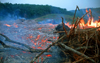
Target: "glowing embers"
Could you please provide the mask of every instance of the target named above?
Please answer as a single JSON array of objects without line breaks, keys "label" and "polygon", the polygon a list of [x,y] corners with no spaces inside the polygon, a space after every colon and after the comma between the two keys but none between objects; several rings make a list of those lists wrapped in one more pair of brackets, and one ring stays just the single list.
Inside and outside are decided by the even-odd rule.
[{"label": "glowing embers", "polygon": [[8,24],[4,24],[5,26],[10,27],[12,26]]},{"label": "glowing embers", "polygon": [[30,33],[28,38],[27,36],[27,39],[31,39],[35,37],[34,36],[33,37]]},{"label": "glowing embers", "polygon": [[15,23],[12,25],[16,28],[18,28],[18,25]]},{"label": "glowing embers", "polygon": [[52,56],[51,54],[49,54],[45,56],[49,57],[53,57]]},{"label": "glowing embers", "polygon": [[45,63],[45,61],[47,58],[51,59],[49,58],[53,56],[50,54],[44,54],[40,56],[36,61],[36,62],[33,63]]},{"label": "glowing embers", "polygon": [[15,22],[13,25],[5,24],[4,25],[8,27],[15,26],[13,27],[18,28],[18,26]]},{"label": "glowing embers", "polygon": [[39,28],[37,29],[40,30],[43,28],[41,27]]},{"label": "glowing embers", "polygon": [[39,34],[35,40],[39,40],[40,36]]},{"label": "glowing embers", "polygon": [[[31,43],[33,43],[32,48],[37,49],[39,49],[43,50],[47,48],[48,46],[49,45],[53,43],[47,40],[51,37],[41,35],[37,35],[37,36],[29,40],[31,40]],[[57,39],[57,37],[52,37],[52,39]]]}]

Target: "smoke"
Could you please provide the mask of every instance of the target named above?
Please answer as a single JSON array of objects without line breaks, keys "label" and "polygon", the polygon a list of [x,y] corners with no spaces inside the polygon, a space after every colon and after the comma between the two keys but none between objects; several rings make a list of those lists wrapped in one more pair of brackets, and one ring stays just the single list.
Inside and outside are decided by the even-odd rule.
[{"label": "smoke", "polygon": [[7,10],[3,9],[4,10],[0,10],[0,21],[7,21],[20,19],[27,19],[25,18],[20,16],[19,14],[19,10],[18,9],[14,11],[11,12],[13,13],[9,13]]}]

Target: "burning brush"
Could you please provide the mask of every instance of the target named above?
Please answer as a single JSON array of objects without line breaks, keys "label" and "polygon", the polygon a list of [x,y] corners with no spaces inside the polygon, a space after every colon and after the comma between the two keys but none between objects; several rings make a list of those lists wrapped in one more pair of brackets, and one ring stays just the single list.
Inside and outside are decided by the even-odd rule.
[{"label": "burning brush", "polygon": [[[62,19],[62,25],[58,25],[56,28],[57,32],[55,33],[59,33],[59,38],[58,40],[54,42],[43,51],[33,59],[30,63],[32,63],[46,51],[52,46],[56,45],[55,44],[59,45],[57,46],[60,47],[63,52],[65,55],[65,56],[69,56],[71,60],[72,63],[86,63],[84,62],[89,63],[91,62],[96,63],[100,63],[99,59],[100,57],[100,38],[99,40],[100,36],[100,19],[97,21],[93,22],[93,19],[91,10],[88,11],[86,10],[87,11],[86,14],[85,14],[79,19],[78,17],[77,19],[75,23],[74,24],[75,14],[74,16],[72,25],[70,25],[66,24],[68,25],[67,27],[65,23],[64,25],[63,18]],[[89,12],[90,16],[91,16],[86,24],[85,23],[83,19],[84,16],[88,14]],[[77,8],[79,9],[77,5],[77,7],[76,9],[77,11]],[[63,31],[62,29],[63,27]],[[76,10],[75,12],[76,13]],[[72,29],[69,29],[70,28]]]},{"label": "burning brush", "polygon": [[[75,63],[80,62],[78,63],[83,63],[87,62],[88,63],[92,62],[95,63],[99,63],[100,61],[99,62],[100,54],[100,38],[99,40],[100,36],[100,22],[98,21],[93,22],[93,18],[91,17],[85,25],[85,23],[83,19],[83,17],[87,14],[92,12],[90,11],[88,12],[79,19],[78,17],[77,20],[75,23],[75,24],[69,26],[71,27],[70,32],[68,29],[67,31],[63,22],[63,17],[62,20],[62,25],[64,26],[62,26],[65,33],[63,36],[62,37],[64,36],[64,37],[65,38],[62,38],[60,42],[58,42],[58,45],[65,54],[65,55],[69,55],[72,62]],[[60,35],[62,33],[61,31]],[[65,35],[66,35],[65,37],[64,35]]]}]

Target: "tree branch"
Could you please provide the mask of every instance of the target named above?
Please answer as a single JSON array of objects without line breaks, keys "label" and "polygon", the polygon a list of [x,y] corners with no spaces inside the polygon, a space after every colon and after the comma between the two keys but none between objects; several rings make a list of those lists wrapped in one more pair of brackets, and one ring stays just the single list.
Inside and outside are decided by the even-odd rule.
[{"label": "tree branch", "polygon": [[95,61],[89,57],[84,54],[79,52],[74,49],[71,48],[60,42],[58,43],[65,47],[65,49],[69,50],[79,55],[84,57],[84,58],[88,59],[94,63],[95,63]]},{"label": "tree branch", "polygon": [[1,40],[0,43],[4,46],[2,47],[9,48],[13,48],[19,50],[27,51],[32,53],[35,52],[41,52],[43,50],[38,49],[34,49],[25,44],[18,42],[14,41],[10,39],[6,36],[2,34],[0,34],[2,36],[5,38],[5,41],[9,41],[9,42],[18,44],[24,46],[30,50],[21,49],[16,47],[15,47],[7,45],[3,42]]}]

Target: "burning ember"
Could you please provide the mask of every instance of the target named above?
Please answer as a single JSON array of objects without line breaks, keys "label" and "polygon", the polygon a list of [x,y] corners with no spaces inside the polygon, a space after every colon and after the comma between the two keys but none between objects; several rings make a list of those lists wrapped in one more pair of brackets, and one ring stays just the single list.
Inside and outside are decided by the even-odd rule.
[{"label": "burning ember", "polygon": [[18,28],[18,25],[15,23],[12,25],[16,28]]},{"label": "burning ember", "polygon": [[10,27],[12,26],[8,24],[4,24],[5,26]]},{"label": "burning ember", "polygon": [[15,26],[13,27],[18,28],[18,26],[15,22],[13,25],[5,24],[4,25],[8,27]]}]

